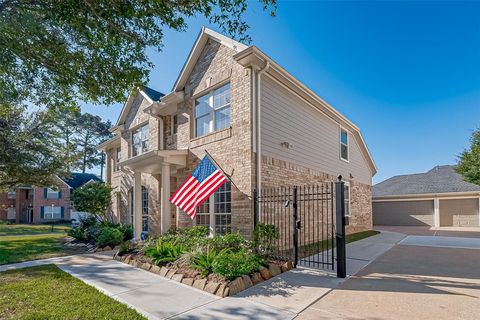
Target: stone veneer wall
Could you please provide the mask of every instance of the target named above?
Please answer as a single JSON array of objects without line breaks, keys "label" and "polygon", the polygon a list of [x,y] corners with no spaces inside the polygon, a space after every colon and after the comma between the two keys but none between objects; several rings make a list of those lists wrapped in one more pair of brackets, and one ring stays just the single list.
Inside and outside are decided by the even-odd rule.
[{"label": "stone veneer wall", "polygon": [[[337,180],[337,177],[323,172],[317,171],[301,166],[284,161],[265,156],[262,156],[262,189],[265,188],[283,186],[292,186],[294,185],[301,186],[321,183],[324,182],[333,182]],[[353,233],[372,229],[373,225],[372,215],[371,186],[352,180],[344,180],[349,182],[351,190],[351,215],[349,224],[346,228],[347,233]]]}]

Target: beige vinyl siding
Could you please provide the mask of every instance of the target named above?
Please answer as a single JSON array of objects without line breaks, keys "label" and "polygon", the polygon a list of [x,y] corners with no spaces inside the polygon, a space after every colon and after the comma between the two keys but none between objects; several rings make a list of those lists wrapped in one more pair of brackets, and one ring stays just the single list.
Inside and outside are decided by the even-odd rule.
[{"label": "beige vinyl siding", "polygon": [[[267,76],[262,78],[261,106],[262,110],[261,119],[261,139],[262,155],[268,156],[334,175],[342,175],[348,179],[352,173],[354,180],[371,186],[371,171],[359,148],[353,135],[349,131],[349,163],[340,159],[340,125],[311,106],[302,99]],[[282,142],[288,142],[291,148],[282,147]]]}]

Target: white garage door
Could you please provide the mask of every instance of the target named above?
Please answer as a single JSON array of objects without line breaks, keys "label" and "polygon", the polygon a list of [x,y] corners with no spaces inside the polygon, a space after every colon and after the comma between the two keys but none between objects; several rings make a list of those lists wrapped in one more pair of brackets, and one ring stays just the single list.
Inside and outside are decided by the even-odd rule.
[{"label": "white garage door", "polygon": [[434,205],[433,200],[416,200],[414,201],[395,201],[373,202],[373,221],[375,225],[402,226],[434,226]]},{"label": "white garage door", "polygon": [[478,198],[474,198],[470,199],[455,199],[441,200],[439,201],[440,215],[440,226],[453,226],[457,227],[466,226],[479,226],[479,202]]}]

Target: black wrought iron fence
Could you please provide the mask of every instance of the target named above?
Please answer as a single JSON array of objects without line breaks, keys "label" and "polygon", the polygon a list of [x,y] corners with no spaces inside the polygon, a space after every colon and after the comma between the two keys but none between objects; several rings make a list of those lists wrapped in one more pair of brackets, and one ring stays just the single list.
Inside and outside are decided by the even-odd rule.
[{"label": "black wrought iron fence", "polygon": [[335,183],[327,182],[313,185],[285,187],[267,188],[254,192],[254,219],[256,225],[267,226],[273,226],[277,232],[276,236],[271,240],[273,245],[269,248],[271,255],[277,258],[293,261],[295,265],[318,268],[334,268],[335,254],[333,249],[335,245],[335,196]]}]

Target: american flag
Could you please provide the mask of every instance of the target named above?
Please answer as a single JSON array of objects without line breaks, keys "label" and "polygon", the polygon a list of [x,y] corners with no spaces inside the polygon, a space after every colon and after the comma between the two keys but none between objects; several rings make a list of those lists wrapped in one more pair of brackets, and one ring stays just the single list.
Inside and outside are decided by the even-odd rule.
[{"label": "american flag", "polygon": [[191,174],[170,198],[170,202],[183,210],[193,219],[195,219],[197,207],[227,181],[227,177],[214,165],[207,155],[201,160],[201,161]]}]

